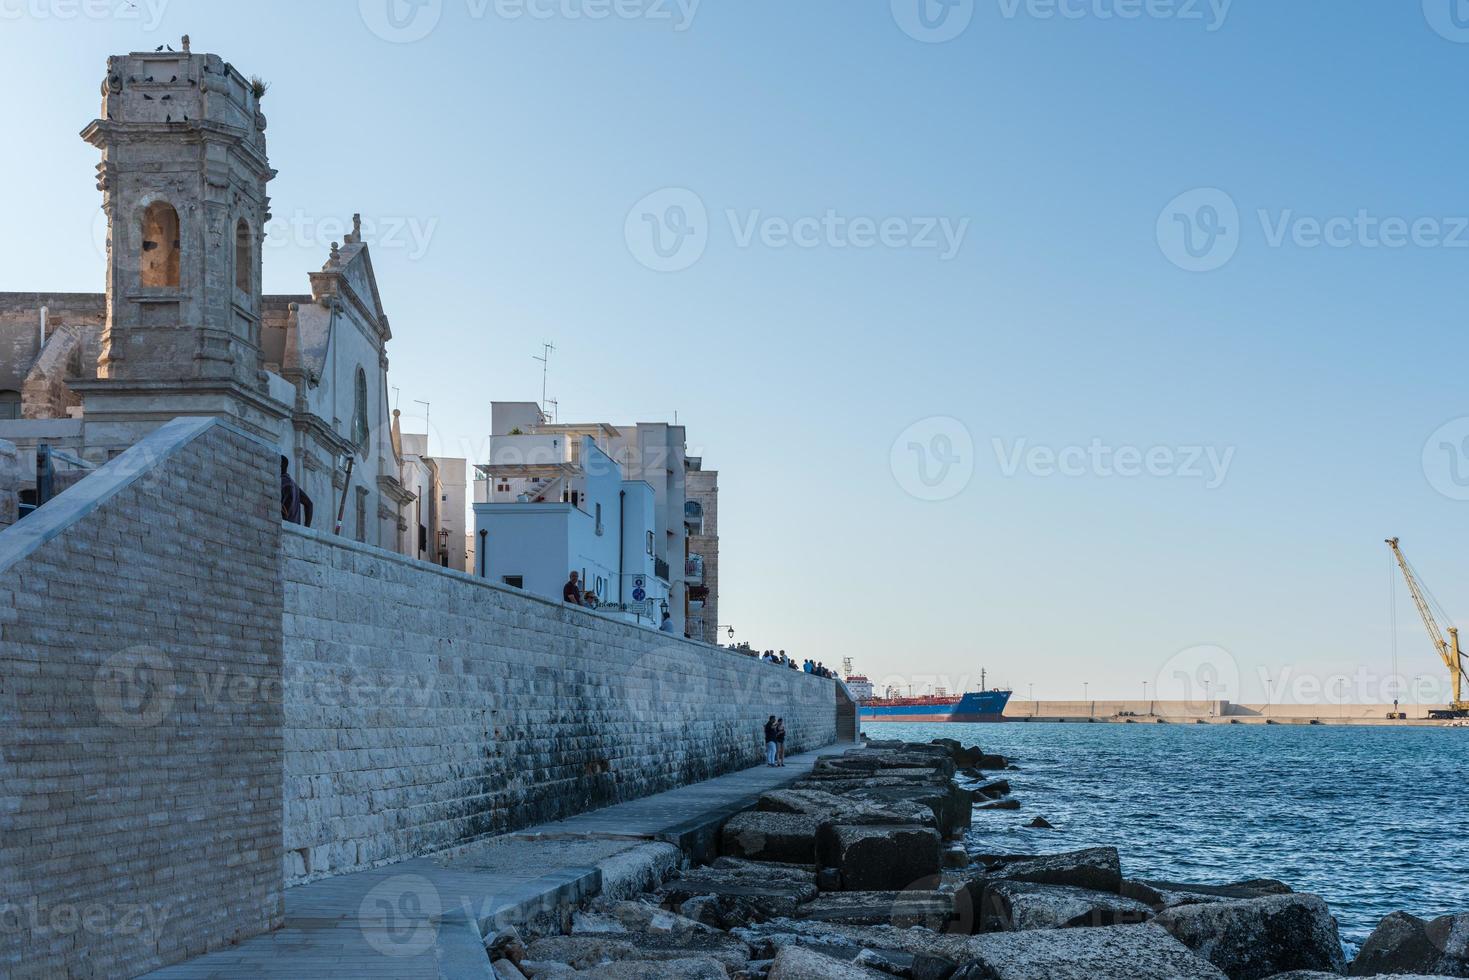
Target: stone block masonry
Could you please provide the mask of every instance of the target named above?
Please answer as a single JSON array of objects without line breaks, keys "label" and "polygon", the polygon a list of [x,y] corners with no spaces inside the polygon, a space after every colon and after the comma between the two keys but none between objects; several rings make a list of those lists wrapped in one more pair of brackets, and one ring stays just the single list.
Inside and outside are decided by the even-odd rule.
[{"label": "stone block masonry", "polygon": [[0,535],[0,975],[127,977],[268,930],[282,917],[281,836],[282,709],[279,697],[242,696],[278,685],[281,676],[279,542],[275,452],[215,420],[180,419],[170,423]]},{"label": "stone block masonry", "polygon": [[0,534],[0,976],[129,977],[213,951],[281,926],[286,885],[388,864],[753,766],[762,759],[761,726],[771,713],[786,718],[791,755],[836,739],[841,691],[837,683],[523,593],[333,536],[280,524],[277,451],[218,418],[176,418]]},{"label": "stone block masonry", "polygon": [[791,754],[836,740],[835,682],[556,603],[335,537],[287,526],[283,538],[286,759],[286,879],[291,883],[363,869],[636,798],[760,763],[762,725],[771,713],[785,718]]}]

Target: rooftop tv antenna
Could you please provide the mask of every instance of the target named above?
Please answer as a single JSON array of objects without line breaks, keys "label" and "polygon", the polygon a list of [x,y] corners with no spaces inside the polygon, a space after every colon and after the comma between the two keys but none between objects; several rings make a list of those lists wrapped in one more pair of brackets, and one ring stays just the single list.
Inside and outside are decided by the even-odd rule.
[{"label": "rooftop tv antenna", "polygon": [[547,380],[551,355],[556,349],[554,342],[547,342],[543,344],[543,354],[539,356],[533,356],[533,359],[541,362],[543,366],[542,389],[541,403],[543,407],[547,404]]},{"label": "rooftop tv antenna", "polygon": [[428,447],[428,443],[429,435],[432,431],[429,424],[430,412],[430,402],[415,399],[414,402],[423,406],[425,410],[425,455],[430,455]]},{"label": "rooftop tv antenna", "polygon": [[555,399],[549,399],[545,402],[551,409],[552,422],[554,424],[559,421],[559,401]]}]

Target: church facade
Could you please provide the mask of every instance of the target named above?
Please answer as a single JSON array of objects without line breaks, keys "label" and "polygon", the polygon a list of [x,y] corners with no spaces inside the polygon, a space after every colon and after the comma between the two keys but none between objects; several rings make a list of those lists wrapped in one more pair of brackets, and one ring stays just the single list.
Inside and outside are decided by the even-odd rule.
[{"label": "church facade", "polygon": [[399,553],[414,554],[409,524],[414,496],[402,483],[403,460],[388,405],[387,344],[392,335],[358,219],[298,296],[262,294],[262,245],[270,207],[264,88],[215,55],[192,53],[185,38],[184,50],[137,53],[110,58],[103,83],[101,114],[81,135],[101,153],[96,180],[108,226],[104,293],[0,293],[0,438],[27,449],[42,443],[91,465],[103,463],[170,419],[187,415],[218,416],[277,446],[293,477],[314,501],[313,528],[346,536]]}]

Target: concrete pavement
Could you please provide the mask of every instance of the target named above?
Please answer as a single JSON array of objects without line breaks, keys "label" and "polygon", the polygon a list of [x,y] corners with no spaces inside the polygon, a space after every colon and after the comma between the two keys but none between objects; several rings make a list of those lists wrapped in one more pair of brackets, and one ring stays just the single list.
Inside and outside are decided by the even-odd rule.
[{"label": "concrete pavement", "polygon": [[276,932],[146,975],[161,980],[218,980],[222,978],[424,978],[489,978],[492,974],[483,947],[484,934],[575,904],[598,894],[632,894],[688,854],[702,860],[713,856],[719,826],[726,817],[753,804],[761,793],[793,783],[808,772],[818,755],[850,747],[842,743],[788,758],[786,768],[757,767],[425,857],[299,886],[286,891],[284,927]]}]

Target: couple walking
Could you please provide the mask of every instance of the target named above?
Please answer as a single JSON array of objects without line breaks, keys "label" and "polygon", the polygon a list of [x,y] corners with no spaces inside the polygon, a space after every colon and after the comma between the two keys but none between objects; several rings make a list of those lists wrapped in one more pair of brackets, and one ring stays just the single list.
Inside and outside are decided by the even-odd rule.
[{"label": "couple walking", "polygon": [[786,732],[783,720],[771,715],[764,726],[767,766],[776,767],[783,767],[785,763],[785,742]]}]

